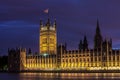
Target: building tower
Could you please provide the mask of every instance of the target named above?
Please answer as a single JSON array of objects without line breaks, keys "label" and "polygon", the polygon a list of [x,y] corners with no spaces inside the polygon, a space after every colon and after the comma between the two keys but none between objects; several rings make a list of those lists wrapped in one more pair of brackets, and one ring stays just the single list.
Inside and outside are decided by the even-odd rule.
[{"label": "building tower", "polygon": [[79,45],[79,50],[85,50],[83,51],[88,50],[88,43],[86,35],[85,34],[83,41],[81,39]]},{"label": "building tower", "polygon": [[39,53],[42,54],[56,54],[57,49],[56,51],[57,48],[56,46],[57,44],[56,31],[56,20],[55,20],[53,25],[51,25],[49,17],[48,20],[46,24],[44,25],[42,22],[42,20],[40,20],[40,29],[39,42]]},{"label": "building tower", "polygon": [[83,50],[83,43],[81,39],[80,42],[78,46],[79,51],[80,50]]},{"label": "building tower", "polygon": [[83,50],[88,50],[88,42],[85,34],[83,42]]},{"label": "building tower", "polygon": [[102,43],[102,38],[99,26],[99,21],[97,20],[96,32],[94,38],[94,49],[101,49]]}]

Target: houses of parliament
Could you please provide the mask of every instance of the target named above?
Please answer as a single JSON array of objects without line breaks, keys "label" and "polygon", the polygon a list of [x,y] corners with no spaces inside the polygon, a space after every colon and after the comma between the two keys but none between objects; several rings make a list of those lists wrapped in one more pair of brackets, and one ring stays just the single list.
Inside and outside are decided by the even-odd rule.
[{"label": "houses of parliament", "polygon": [[67,46],[66,44],[62,44],[58,45],[57,42],[57,24],[55,19],[53,24],[52,25],[50,20],[49,17],[46,23],[47,24],[43,24],[42,20],[40,20],[39,39],[39,53],[32,53],[30,48],[28,51],[28,52],[23,48],[9,49],[8,52],[8,66],[9,66],[8,70],[11,71],[20,71],[29,70],[27,71],[34,70],[89,70],[120,70],[120,50],[116,50],[112,49],[112,39],[103,39],[101,33],[99,25],[99,21],[97,19],[96,30],[94,37],[94,47],[93,49],[89,49],[88,46],[87,38],[85,35],[83,40],[80,40],[77,50],[67,50]]}]

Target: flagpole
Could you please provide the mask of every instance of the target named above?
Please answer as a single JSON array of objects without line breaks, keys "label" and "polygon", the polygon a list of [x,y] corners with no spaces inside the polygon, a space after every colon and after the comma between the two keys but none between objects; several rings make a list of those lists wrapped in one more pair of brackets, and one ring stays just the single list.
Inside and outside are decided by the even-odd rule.
[{"label": "flagpole", "polygon": [[49,9],[48,10],[48,18],[50,18]]},{"label": "flagpole", "polygon": [[44,12],[45,13],[47,14],[48,18],[50,18],[49,12],[49,8],[47,9],[45,9]]}]

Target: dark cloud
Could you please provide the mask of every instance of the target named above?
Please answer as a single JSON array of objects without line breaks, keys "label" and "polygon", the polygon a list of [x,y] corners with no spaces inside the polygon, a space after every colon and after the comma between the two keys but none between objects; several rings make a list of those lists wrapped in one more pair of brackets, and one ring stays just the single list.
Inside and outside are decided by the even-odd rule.
[{"label": "dark cloud", "polygon": [[93,45],[93,40],[95,32],[97,17],[99,20],[100,24],[101,32],[104,38],[108,38],[109,40],[110,36],[113,40],[113,46],[114,48],[118,47],[119,49],[120,45],[119,46],[120,38],[119,33],[120,25],[119,20],[120,22],[120,9],[119,11],[120,5],[119,6],[120,0],[1,0],[0,3],[0,54],[7,54],[7,48],[17,47],[22,46],[28,48],[32,48],[34,52],[39,50],[38,49],[39,25],[39,21],[41,18],[45,24],[47,18],[47,14],[43,13],[43,10],[49,8],[50,17],[52,21],[51,22],[53,23],[55,17],[57,19],[58,43],[63,43],[67,42],[69,47],[67,48],[72,49],[76,49],[78,46],[79,41],[81,38],[82,40],[84,35],[86,35],[89,42],[89,45],[92,49]]}]

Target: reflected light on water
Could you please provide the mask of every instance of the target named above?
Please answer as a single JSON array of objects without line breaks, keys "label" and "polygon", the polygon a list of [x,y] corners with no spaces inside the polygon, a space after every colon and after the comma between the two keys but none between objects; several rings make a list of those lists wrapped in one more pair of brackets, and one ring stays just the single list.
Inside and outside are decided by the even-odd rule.
[{"label": "reflected light on water", "polygon": [[[96,80],[94,79],[98,80],[99,79],[100,80],[113,79],[111,80],[118,79],[116,80],[120,79],[120,73],[1,73],[0,76],[0,80],[6,80],[10,79],[15,80],[67,80],[65,79],[70,80],[77,80],[75,79],[80,80],[87,80],[85,79],[90,80],[88,79],[92,80]],[[7,79],[6,77],[7,75]]]}]

